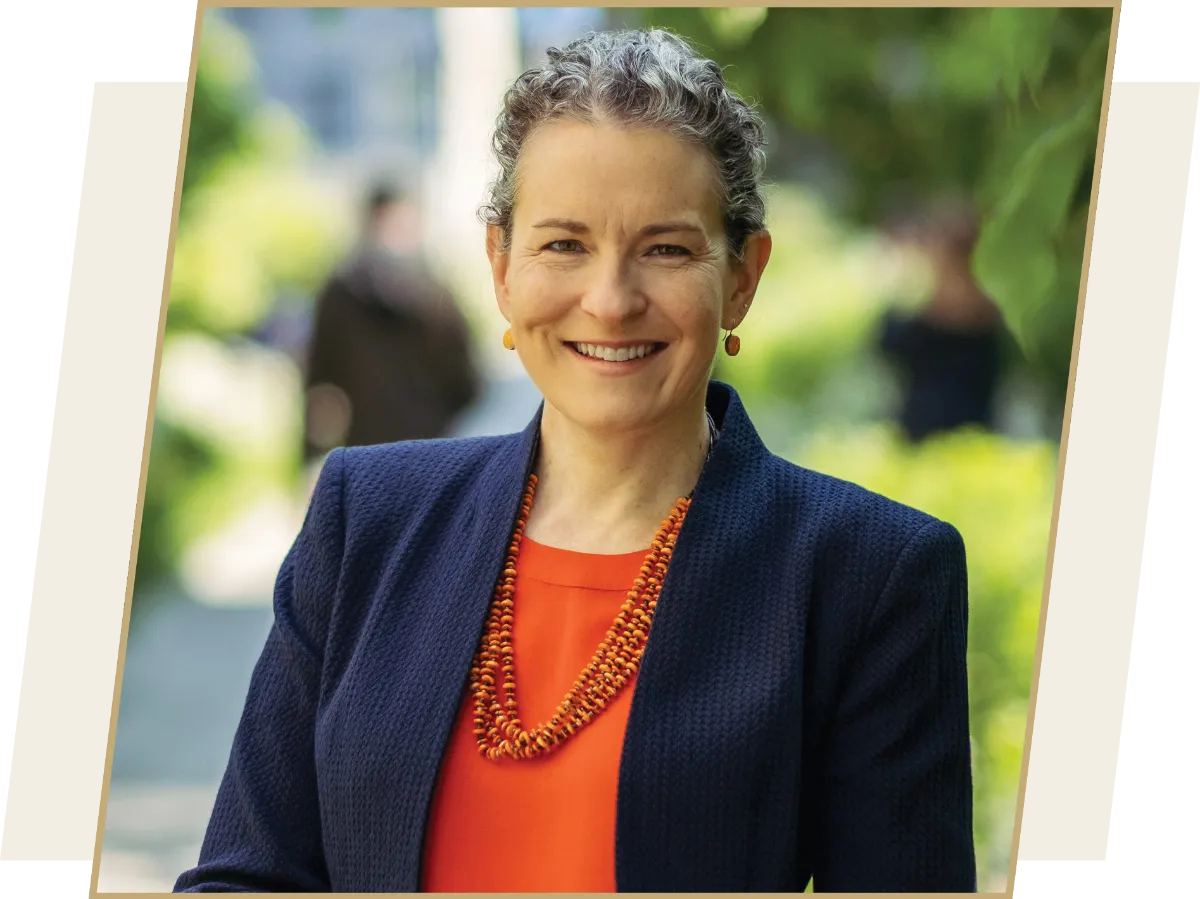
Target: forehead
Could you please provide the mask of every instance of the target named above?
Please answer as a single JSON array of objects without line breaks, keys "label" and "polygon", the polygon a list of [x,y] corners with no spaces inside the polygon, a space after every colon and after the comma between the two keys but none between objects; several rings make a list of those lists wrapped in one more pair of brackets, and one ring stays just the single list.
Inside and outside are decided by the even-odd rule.
[{"label": "forehead", "polygon": [[664,218],[693,220],[709,229],[718,229],[722,223],[715,171],[706,151],[661,129],[557,119],[540,127],[527,140],[518,165],[514,222],[518,227],[544,215],[631,223]]}]

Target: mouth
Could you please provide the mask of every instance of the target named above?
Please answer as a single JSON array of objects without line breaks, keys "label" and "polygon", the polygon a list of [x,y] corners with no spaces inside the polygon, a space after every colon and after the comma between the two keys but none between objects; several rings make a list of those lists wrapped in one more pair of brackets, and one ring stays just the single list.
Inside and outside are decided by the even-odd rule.
[{"label": "mouth", "polygon": [[639,361],[656,355],[667,347],[667,343],[650,341],[637,343],[633,342],[616,344],[610,343],[601,344],[580,342],[564,342],[564,344],[578,355],[593,360],[608,363],[625,363]]}]

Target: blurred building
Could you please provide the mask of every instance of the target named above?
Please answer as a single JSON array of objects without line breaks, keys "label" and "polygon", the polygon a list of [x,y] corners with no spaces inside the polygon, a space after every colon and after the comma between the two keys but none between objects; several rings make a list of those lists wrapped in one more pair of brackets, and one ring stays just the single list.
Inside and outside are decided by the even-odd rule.
[{"label": "blurred building", "polygon": [[[436,8],[229,8],[220,12],[247,37],[256,61],[263,98],[286,105],[306,124],[337,172],[367,180],[377,169],[420,169],[437,150],[439,127],[439,65],[443,55]],[[521,65],[530,65],[543,57],[546,48],[605,25],[605,10],[594,8],[523,8],[515,10]]]},{"label": "blurred building", "polygon": [[435,149],[437,129],[437,71],[439,55],[434,8],[230,8],[221,13],[247,37],[257,65],[259,86],[264,99],[284,104],[304,122],[330,161],[338,162],[346,175],[368,177],[374,169],[419,166]]}]

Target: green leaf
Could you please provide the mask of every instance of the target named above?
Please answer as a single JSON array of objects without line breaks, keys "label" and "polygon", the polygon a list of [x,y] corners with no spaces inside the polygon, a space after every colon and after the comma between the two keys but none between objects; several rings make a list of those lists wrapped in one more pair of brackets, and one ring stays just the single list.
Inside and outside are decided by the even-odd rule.
[{"label": "green leaf", "polygon": [[1039,225],[1046,231],[1057,229],[1062,223],[1074,194],[1082,165],[1093,151],[1098,130],[1099,91],[1085,100],[1071,117],[1044,133],[1017,163],[1013,180],[1014,190],[1001,203],[1002,211],[1020,215],[1026,225]]},{"label": "green leaf", "polygon": [[1028,86],[1031,92],[1038,91],[1045,76],[1053,47],[1053,38],[1059,10],[1052,8],[1016,8],[1007,7],[990,10],[989,29],[993,39],[995,58],[1001,65],[1001,82],[1010,101],[1018,102],[1022,85]]},{"label": "green leaf", "polygon": [[1031,354],[1038,338],[1034,326],[1037,310],[1051,299],[1058,274],[1058,262],[1052,246],[1048,240],[1023,231],[1018,226],[984,228],[974,254],[974,275],[985,291],[999,306],[1011,331],[1026,354]]},{"label": "green leaf", "polygon": [[1055,247],[1064,228],[1083,168],[1092,158],[1097,123],[1099,92],[1080,106],[1072,116],[1043,132],[1017,161],[1008,186],[991,215],[985,219],[973,257],[973,273],[983,289],[994,299],[1026,355],[1037,354],[1038,336],[1037,322],[1045,316],[1044,306],[1055,301],[1060,262]]},{"label": "green leaf", "polygon": [[969,103],[985,103],[995,99],[1000,70],[991,23],[982,10],[961,10],[952,29],[933,32],[924,36],[928,56],[937,78],[939,93],[946,98]]}]

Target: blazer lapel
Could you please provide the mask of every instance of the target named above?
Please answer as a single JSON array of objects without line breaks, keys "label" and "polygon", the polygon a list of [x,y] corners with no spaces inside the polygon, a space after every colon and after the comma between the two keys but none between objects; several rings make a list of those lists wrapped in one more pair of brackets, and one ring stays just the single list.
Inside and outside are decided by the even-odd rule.
[{"label": "blazer lapel", "polygon": [[[420,685],[424,696],[422,716],[431,739],[408,742],[415,759],[410,773],[412,794],[419,798],[421,823],[427,822],[439,769],[464,694],[472,658],[477,647],[498,573],[502,570],[504,557],[520,505],[520,499],[533,461],[541,415],[541,408],[524,431],[507,438],[475,479],[460,522],[459,551],[454,561],[453,587],[446,590],[441,602],[440,650],[423,656],[428,667]],[[405,873],[405,882],[387,888],[418,891],[425,830],[423,825],[418,839],[400,838],[393,843],[393,850],[409,854],[401,868]]]},{"label": "blazer lapel", "polygon": [[762,519],[774,509],[768,468],[772,459],[731,388],[713,381],[707,404],[722,433],[699,480],[669,568],[635,687],[621,758],[616,841],[617,886],[620,891],[742,890],[748,881],[746,866],[754,827],[730,803],[760,796],[766,787],[789,789],[788,774],[797,765],[777,764],[758,746],[766,740],[786,749],[799,745],[800,651],[792,636],[803,631],[803,618],[794,597],[799,592],[775,579],[785,566],[760,564],[788,550],[772,543],[772,532],[785,531]]}]

